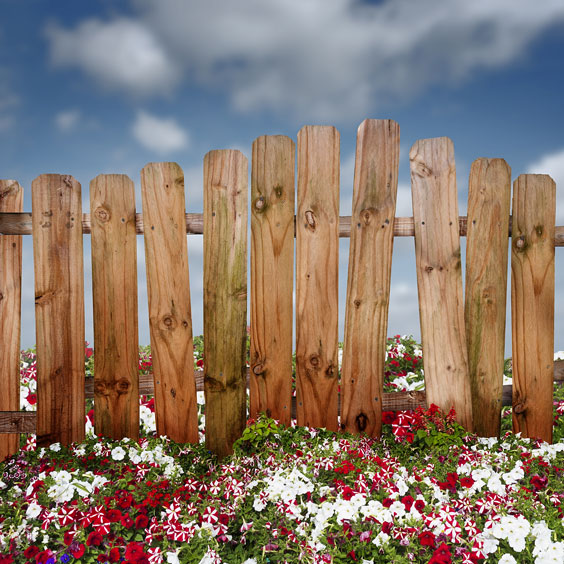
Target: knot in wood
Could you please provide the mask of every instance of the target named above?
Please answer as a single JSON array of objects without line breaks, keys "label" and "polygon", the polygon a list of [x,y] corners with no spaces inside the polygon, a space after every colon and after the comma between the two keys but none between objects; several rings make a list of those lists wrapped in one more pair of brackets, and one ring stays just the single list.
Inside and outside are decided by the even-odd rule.
[{"label": "knot in wood", "polygon": [[332,363],[330,363],[325,372],[326,376],[329,378],[333,377],[334,373],[334,367]]},{"label": "knot in wood", "polygon": [[523,236],[522,236],[518,238],[515,244],[518,249],[523,249],[525,246],[525,241]]},{"label": "knot in wood", "polygon": [[306,224],[305,226],[313,231],[315,230],[316,226],[316,222],[314,212],[311,210],[307,210],[305,213]]},{"label": "knot in wood", "polygon": [[315,368],[317,368],[318,367],[320,363],[320,359],[319,356],[314,354],[315,355],[311,355],[309,359],[311,365]]},{"label": "knot in wood", "polygon": [[162,322],[166,329],[174,329],[177,325],[177,323],[175,319],[172,315],[165,315],[162,320]]},{"label": "knot in wood", "polygon": [[365,431],[366,428],[368,423],[368,418],[364,413],[360,413],[356,418],[355,420],[358,431],[361,432]]},{"label": "knot in wood", "polygon": [[280,199],[281,198],[283,194],[283,190],[282,186],[278,185],[277,184],[274,188],[274,192],[277,197],[278,198]]},{"label": "knot in wood", "polygon": [[100,222],[104,223],[110,220],[110,214],[104,207],[100,207],[96,209],[94,213],[96,217]]},{"label": "knot in wood", "polygon": [[100,396],[109,396],[109,391],[107,387],[105,382],[101,381],[95,381],[94,384],[94,394]]},{"label": "knot in wood", "polygon": [[365,224],[367,227],[370,223],[372,218],[372,210],[370,209],[365,209],[361,211],[360,216]]},{"label": "knot in wood", "polygon": [[0,301],[3,300],[4,296],[3,293],[0,292]]},{"label": "knot in wood", "polygon": [[519,402],[513,406],[513,409],[514,413],[520,414],[526,411],[527,408],[523,402]]},{"label": "knot in wood", "polygon": [[264,373],[264,365],[260,362],[254,366],[253,369],[253,373],[256,375],[260,375]]},{"label": "knot in wood", "polygon": [[255,209],[260,211],[261,210],[264,208],[265,204],[265,200],[264,196],[259,196],[255,201]]},{"label": "knot in wood", "polygon": [[115,384],[115,388],[118,395],[120,395],[128,392],[131,386],[131,383],[127,380],[124,378],[120,378]]},{"label": "knot in wood", "polygon": [[361,304],[361,301],[359,299],[355,299],[354,302],[354,304],[355,308],[359,308]]}]

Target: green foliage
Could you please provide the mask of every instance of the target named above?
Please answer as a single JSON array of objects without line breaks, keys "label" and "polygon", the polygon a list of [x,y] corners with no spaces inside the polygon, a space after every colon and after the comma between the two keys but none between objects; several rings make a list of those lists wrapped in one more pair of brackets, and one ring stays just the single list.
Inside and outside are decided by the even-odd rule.
[{"label": "green foliage", "polygon": [[267,440],[280,437],[280,432],[283,427],[279,425],[272,419],[261,413],[258,417],[256,421],[249,422],[242,435],[234,444],[234,452],[239,455],[252,454],[261,450]]}]

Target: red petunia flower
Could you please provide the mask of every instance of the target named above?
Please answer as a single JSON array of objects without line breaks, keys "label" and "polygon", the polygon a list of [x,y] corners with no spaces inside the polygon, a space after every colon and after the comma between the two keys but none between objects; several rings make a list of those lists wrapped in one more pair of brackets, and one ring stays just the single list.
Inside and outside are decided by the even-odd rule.
[{"label": "red petunia flower", "polygon": [[434,547],[435,545],[435,536],[432,532],[428,531],[424,531],[418,535],[419,540],[421,545],[423,546],[427,546]]},{"label": "red petunia flower", "polygon": [[92,531],[89,535],[86,542],[87,546],[99,546],[103,541],[103,536],[101,532],[97,531]]},{"label": "red petunia flower", "polygon": [[40,551],[40,550],[37,546],[33,545],[25,549],[24,554],[25,558],[32,558],[36,556]]}]

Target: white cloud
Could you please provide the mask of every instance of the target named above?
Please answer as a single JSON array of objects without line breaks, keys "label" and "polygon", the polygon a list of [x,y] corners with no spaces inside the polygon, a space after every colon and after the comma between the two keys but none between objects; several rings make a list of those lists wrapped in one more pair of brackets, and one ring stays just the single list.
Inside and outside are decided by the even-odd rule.
[{"label": "white cloud", "polygon": [[88,19],[73,30],[66,30],[56,25],[50,25],[45,32],[50,43],[50,53],[53,64],[60,67],[77,67],[82,70],[101,86],[114,90],[121,90],[131,94],[142,96],[169,92],[176,83],[178,76],[178,69],[156,37],[142,22],[122,18],[107,22],[102,22],[96,19]]},{"label": "white cloud", "polygon": [[60,131],[67,132],[75,129],[79,122],[81,118],[81,112],[76,109],[70,109],[63,111],[59,112],[55,117],[55,123]]},{"label": "white cloud", "polygon": [[272,110],[289,114],[299,120],[354,120],[398,100],[407,99],[434,85],[459,84],[480,69],[492,69],[518,61],[533,40],[549,26],[564,21],[564,5],[561,0],[546,0],[542,2],[515,2],[511,0],[452,0],[448,3],[441,0],[385,0],[377,4],[362,3],[358,0],[239,0],[235,3],[224,0],[133,0],[139,18],[118,18],[107,22],[89,18],[70,31],[54,25],[47,29],[53,63],[60,66],[77,67],[106,87],[136,94],[157,94],[170,91],[182,77],[208,90],[221,88],[238,111]]},{"label": "white cloud", "polygon": [[559,0],[530,3],[510,0],[452,0],[446,3],[441,0],[385,0],[378,4],[364,4],[356,0],[270,0],[241,0],[234,2],[219,0],[197,0],[187,3],[182,0],[136,0],[142,20],[183,63],[191,80],[207,88],[220,87],[229,95],[235,108],[242,111],[271,110],[288,112],[299,118],[326,120],[359,118],[391,101],[408,98],[435,84],[455,84],[468,78],[474,71],[501,66],[518,60],[533,39],[549,26],[564,19],[564,4]]},{"label": "white cloud", "polygon": [[188,133],[179,126],[173,118],[159,118],[141,110],[137,115],[132,129],[133,135],[137,141],[145,147],[157,153],[162,154],[187,148],[189,144],[189,138]]},{"label": "white cloud", "polygon": [[556,225],[564,225],[564,148],[543,156],[529,166],[527,172],[535,174],[549,174],[556,183]]}]

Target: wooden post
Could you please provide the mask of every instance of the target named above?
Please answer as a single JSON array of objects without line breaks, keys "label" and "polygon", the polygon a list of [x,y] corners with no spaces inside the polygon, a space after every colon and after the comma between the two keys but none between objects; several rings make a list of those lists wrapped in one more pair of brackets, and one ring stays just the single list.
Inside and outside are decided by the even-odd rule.
[{"label": "wooden post", "polygon": [[554,241],[556,190],[554,181],[548,175],[520,175],[514,183],[513,203],[511,272],[513,375],[513,432],[521,432],[524,436],[552,442],[554,354],[554,295],[555,290]]},{"label": "wooden post", "polygon": [[237,150],[223,150],[208,152],[204,159],[204,379],[206,410],[206,447],[220,457],[231,454],[233,442],[242,435],[246,423],[246,335],[247,313],[247,229],[248,207],[248,165],[246,157]]},{"label": "wooden post", "polygon": [[356,160],[353,195],[352,226],[349,259],[345,331],[341,383],[343,398],[342,405],[341,428],[348,432],[364,432],[371,436],[379,436],[381,432],[382,397],[387,337],[387,328],[393,244],[393,230],[397,191],[400,139],[398,124],[392,120],[365,120],[359,127],[357,138]]},{"label": "wooden post", "polygon": [[85,404],[84,389],[85,367],[84,312],[84,290],[81,186],[72,176],[48,174],[40,176],[32,182],[32,217],[35,285],[36,342],[37,348],[37,446],[45,446],[57,442],[68,444],[85,439]]},{"label": "wooden post", "polygon": [[467,250],[466,255],[465,318],[470,380],[471,384],[474,430],[480,436],[499,436],[500,431],[503,382],[507,280],[508,240],[511,191],[511,171],[504,159],[490,159],[480,158],[472,164],[469,181]]},{"label": "wooden post", "polygon": [[[0,388],[2,392],[0,396],[0,411],[18,411],[20,407],[20,348],[21,302],[22,248],[22,236],[0,235]],[[0,180],[0,212],[21,212],[23,204],[23,190],[18,182],[11,180]],[[17,451],[19,447],[19,434],[13,433],[0,436],[0,462]]]},{"label": "wooden post", "polygon": [[145,229],[144,233],[150,330],[155,390],[155,405],[157,433],[168,437],[177,442],[198,442],[198,430],[190,293],[186,232],[184,211],[185,205],[184,178],[182,169],[175,163],[150,163],[144,167],[141,173],[142,203]]},{"label": "wooden post", "polygon": [[339,132],[332,126],[305,126],[298,132],[298,208],[296,218],[296,361],[297,383],[297,423],[302,426],[323,427],[336,432],[338,426],[338,361],[337,356],[338,334],[338,223],[339,205],[340,139]]},{"label": "wooden post", "polygon": [[292,140],[284,136],[263,136],[256,139],[253,144],[251,187],[251,283],[250,416],[255,417],[262,412],[288,426],[291,421],[293,295],[294,231],[294,190],[295,146]]},{"label": "wooden post", "polygon": [[469,379],[465,331],[461,257],[458,224],[458,207],[454,150],[451,139],[443,138],[418,140],[410,150],[410,159],[415,237],[415,249],[419,304],[427,402],[436,404],[446,413],[454,406],[458,420],[469,432],[473,428],[470,384]]},{"label": "wooden post", "polygon": [[135,197],[133,181],[124,175],[98,175],[90,184],[90,198],[92,214],[91,254],[92,258],[92,282],[94,325],[94,391],[95,397],[94,426],[96,434],[117,439],[128,437],[135,439],[139,438],[138,334],[137,305],[137,274],[135,216]]}]

